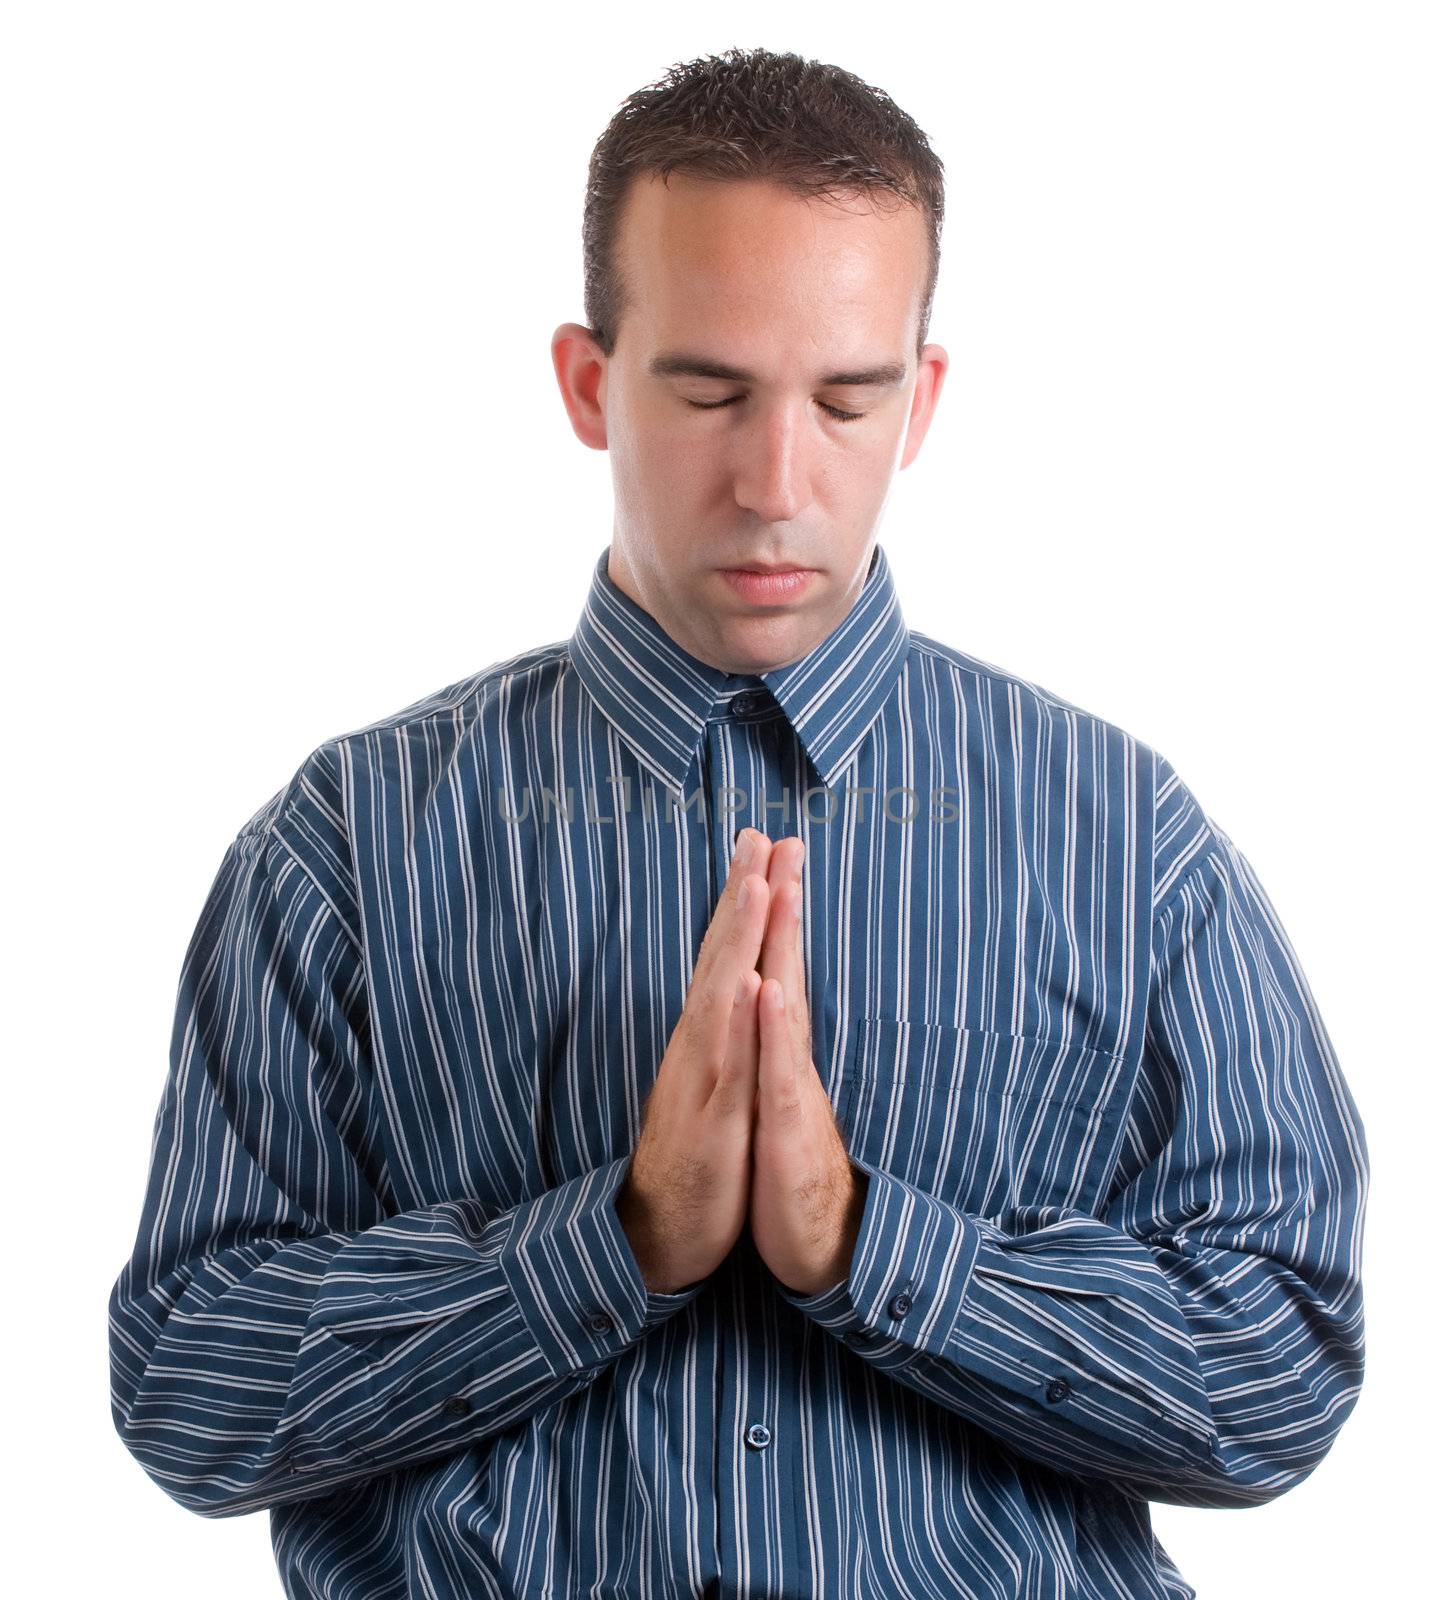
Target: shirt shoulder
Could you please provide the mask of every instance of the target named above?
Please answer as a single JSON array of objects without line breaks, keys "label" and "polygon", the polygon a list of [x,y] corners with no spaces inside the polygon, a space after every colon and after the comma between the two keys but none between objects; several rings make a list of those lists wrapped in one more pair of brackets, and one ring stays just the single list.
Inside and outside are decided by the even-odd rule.
[{"label": "shirt shoulder", "polygon": [[987,693],[1014,695],[1026,701],[1041,719],[1061,724],[1074,723],[1078,734],[1088,732],[1111,743],[1122,756],[1118,769],[1134,786],[1152,821],[1153,909],[1161,907],[1213,850],[1231,845],[1219,824],[1211,818],[1171,761],[1157,747],[1100,714],[1094,713],[1048,688],[993,663],[911,630],[911,651],[930,669],[977,681]]},{"label": "shirt shoulder", "polygon": [[336,745],[382,733],[401,731],[412,725],[468,713],[470,708],[482,705],[503,685],[512,680],[548,677],[567,656],[567,641],[561,641],[534,647],[494,663],[454,683],[443,687],[383,717],[335,736],[325,743]]},{"label": "shirt shoulder", "polygon": [[974,678],[999,692],[1014,692],[1030,701],[1039,714],[1056,721],[1071,720],[1090,723],[1101,733],[1118,740],[1145,758],[1156,754],[1152,747],[1120,726],[1041,685],[998,665],[911,630],[910,635],[911,650],[936,671]]},{"label": "shirt shoulder", "polygon": [[356,917],[354,874],[351,859],[349,789],[357,782],[358,768],[379,771],[378,753],[416,733],[420,738],[432,736],[443,726],[442,742],[462,740],[503,689],[543,685],[567,665],[567,640],[527,648],[439,688],[387,714],[324,739],[303,758],[284,785],[270,796],[238,830],[237,841],[266,833],[280,841],[348,921]]}]

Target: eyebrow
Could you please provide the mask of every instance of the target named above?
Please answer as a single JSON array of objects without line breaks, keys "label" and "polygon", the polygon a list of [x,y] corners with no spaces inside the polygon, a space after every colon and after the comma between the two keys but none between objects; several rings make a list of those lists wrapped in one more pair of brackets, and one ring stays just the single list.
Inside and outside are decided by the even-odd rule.
[{"label": "eyebrow", "polygon": [[[687,352],[664,352],[651,359],[648,370],[651,375],[662,377],[688,376],[742,383],[753,383],[758,381],[755,375],[742,368]],[[841,369],[823,373],[817,381],[822,386],[900,386],[906,377],[906,365],[899,360],[859,369]]]}]

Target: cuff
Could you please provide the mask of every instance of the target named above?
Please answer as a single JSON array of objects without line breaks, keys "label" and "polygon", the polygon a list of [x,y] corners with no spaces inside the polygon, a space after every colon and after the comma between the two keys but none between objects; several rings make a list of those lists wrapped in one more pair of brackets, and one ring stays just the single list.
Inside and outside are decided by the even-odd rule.
[{"label": "cuff", "polygon": [[668,1294],[648,1291],[614,1203],[630,1163],[627,1155],[573,1178],[517,1207],[500,1256],[504,1275],[520,1311],[553,1375],[560,1376],[615,1358],[657,1324],[667,1319],[701,1292],[705,1279]]},{"label": "cuff", "polygon": [[787,1302],[864,1354],[902,1344],[941,1356],[948,1352],[983,1238],[974,1220],[919,1188],[854,1156],[851,1162],[869,1177],[865,1204],[846,1279],[811,1296],[797,1294],[777,1283],[778,1292]]}]

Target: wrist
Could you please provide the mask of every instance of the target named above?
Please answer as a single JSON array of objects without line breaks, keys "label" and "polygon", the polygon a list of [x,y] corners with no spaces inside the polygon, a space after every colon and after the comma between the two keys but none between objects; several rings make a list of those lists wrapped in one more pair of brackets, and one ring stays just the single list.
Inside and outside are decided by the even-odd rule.
[{"label": "wrist", "polygon": [[851,1165],[851,1183],[836,1230],[836,1247],[830,1260],[810,1283],[803,1286],[789,1286],[792,1293],[812,1296],[847,1281],[863,1214],[869,1176]]},{"label": "wrist", "polygon": [[656,1235],[651,1223],[647,1206],[627,1176],[615,1196],[614,1205],[623,1231],[646,1289],[649,1293],[672,1292]]}]

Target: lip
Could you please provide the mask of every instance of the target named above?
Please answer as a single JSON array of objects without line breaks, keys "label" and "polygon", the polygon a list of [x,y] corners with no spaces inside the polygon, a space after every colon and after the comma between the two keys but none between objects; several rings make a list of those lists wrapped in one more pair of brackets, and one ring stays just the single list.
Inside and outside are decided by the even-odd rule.
[{"label": "lip", "polygon": [[767,568],[753,566],[744,568],[720,569],[720,574],[738,596],[757,604],[780,604],[794,599],[804,592],[815,575],[814,569],[787,567]]}]

